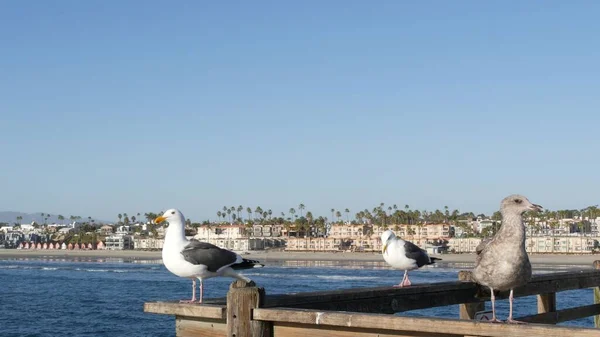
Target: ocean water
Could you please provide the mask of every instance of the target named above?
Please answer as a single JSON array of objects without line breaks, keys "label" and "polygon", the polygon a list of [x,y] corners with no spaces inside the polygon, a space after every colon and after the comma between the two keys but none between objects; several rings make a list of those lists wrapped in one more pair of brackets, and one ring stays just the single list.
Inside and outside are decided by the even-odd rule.
[{"label": "ocean water", "polygon": [[[159,260],[136,260],[101,258],[12,258],[0,260],[0,336],[6,337],[87,336],[175,336],[174,318],[170,316],[143,313],[143,302],[188,299],[191,295],[191,281],[179,278],[169,273]],[[273,294],[364,287],[386,286],[396,284],[400,281],[403,272],[391,269],[381,262],[290,261],[268,261],[265,268],[248,270],[244,273],[266,289],[267,294]],[[409,273],[413,284],[457,280],[458,271],[472,266],[441,263]],[[556,300],[560,309],[593,303],[593,295],[590,288],[559,293]],[[404,316],[428,316],[458,318],[458,305],[449,306],[398,313]],[[224,297],[232,280],[228,278],[216,278],[205,281],[205,298]],[[535,296],[516,298],[516,316],[532,314],[537,310]],[[498,301],[498,318],[505,319],[508,313],[508,300]],[[543,266],[533,271],[537,273],[559,271],[575,266]],[[571,326],[593,326],[593,318],[588,318],[562,323]]]}]

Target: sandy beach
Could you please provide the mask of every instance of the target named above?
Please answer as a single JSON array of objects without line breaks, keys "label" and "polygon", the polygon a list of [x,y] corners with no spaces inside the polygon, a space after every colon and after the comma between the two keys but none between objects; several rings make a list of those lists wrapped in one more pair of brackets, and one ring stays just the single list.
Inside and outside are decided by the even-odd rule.
[{"label": "sandy beach", "polygon": [[[28,257],[34,258],[53,257],[51,258],[62,257],[67,258],[71,257],[108,258],[139,259],[161,259],[161,251],[147,251],[129,250],[119,251],[97,250],[93,251],[39,250],[30,250],[0,249],[0,259]],[[244,257],[263,261],[351,261],[384,262],[380,253],[360,253],[342,252],[338,253],[322,252],[295,252],[273,251],[254,251],[249,254],[245,254]],[[558,265],[587,265],[591,267],[595,260],[600,260],[600,255],[570,255],[548,254],[530,254],[530,259],[533,264]],[[444,254],[435,256],[442,258],[444,263],[474,263],[475,259],[475,254]]]}]

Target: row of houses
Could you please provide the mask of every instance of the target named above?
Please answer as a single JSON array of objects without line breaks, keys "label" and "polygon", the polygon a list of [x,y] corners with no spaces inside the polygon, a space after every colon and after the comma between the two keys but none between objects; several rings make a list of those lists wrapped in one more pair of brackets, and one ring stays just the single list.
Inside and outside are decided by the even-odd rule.
[{"label": "row of houses", "polygon": [[95,246],[91,243],[86,244],[84,243],[70,243],[66,244],[65,242],[43,242],[45,243],[37,242],[22,242],[18,245],[16,249],[55,250],[92,250],[96,249],[99,250],[105,250],[105,244],[100,240]]},{"label": "row of houses", "polygon": [[[537,236],[526,238],[526,249],[528,253],[563,253],[588,254],[596,252],[600,250],[600,236]],[[450,238],[447,244],[449,252],[458,253],[475,253],[477,247],[482,239],[478,238]]]}]

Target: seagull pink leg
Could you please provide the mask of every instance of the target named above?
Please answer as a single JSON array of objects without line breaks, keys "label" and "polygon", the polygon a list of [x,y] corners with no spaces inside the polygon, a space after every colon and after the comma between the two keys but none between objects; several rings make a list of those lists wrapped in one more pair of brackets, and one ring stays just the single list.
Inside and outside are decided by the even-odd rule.
[{"label": "seagull pink leg", "polygon": [[407,287],[412,285],[412,284],[409,279],[408,272],[407,270],[406,272],[406,278],[403,284],[403,286]]},{"label": "seagull pink leg", "polygon": [[408,278],[408,270],[405,270],[405,272],[402,280],[399,285],[394,285],[394,287],[406,287],[411,285],[411,283],[409,279]]},{"label": "seagull pink leg", "polygon": [[495,323],[501,323],[502,321],[497,319],[496,317],[495,306],[495,297],[494,292],[492,288],[490,288],[491,296],[492,315],[492,320],[491,320],[488,322]]},{"label": "seagull pink leg", "polygon": [[506,322],[512,324],[525,324],[525,322],[515,320],[514,321],[512,317],[513,315],[513,290],[511,289],[509,297],[509,316]]},{"label": "seagull pink leg", "polygon": [[202,303],[203,299],[203,280],[200,280],[200,294],[199,298],[198,303]]},{"label": "seagull pink leg", "polygon": [[192,284],[193,288],[192,293],[192,299],[190,300],[180,300],[180,303],[192,303],[196,301],[196,293],[195,295],[196,287],[196,280],[194,279],[191,281],[193,282]]}]

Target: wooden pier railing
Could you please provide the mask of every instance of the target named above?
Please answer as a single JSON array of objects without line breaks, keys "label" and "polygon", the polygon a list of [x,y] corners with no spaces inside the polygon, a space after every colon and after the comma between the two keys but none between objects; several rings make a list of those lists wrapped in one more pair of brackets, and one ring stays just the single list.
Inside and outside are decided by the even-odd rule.
[{"label": "wooden pier railing", "polygon": [[[146,313],[175,315],[176,336],[222,336],[239,337],[262,336],[266,337],[319,336],[435,336],[439,337],[470,336],[528,337],[567,336],[571,337],[600,336],[599,324],[600,320],[600,260],[594,263],[595,269],[535,275],[528,284],[515,290],[514,297],[537,295],[538,304],[537,313],[516,319],[533,324],[520,325],[498,324],[475,321],[475,313],[483,310],[485,301],[489,300],[489,291],[473,282],[469,271],[459,271],[459,281],[418,285],[405,288],[379,287],[265,296],[264,288],[259,288],[253,283],[233,282],[226,298],[207,300],[205,304],[184,304],[169,302],[153,302],[143,305]],[[594,287],[594,304],[586,304],[573,308],[557,310],[556,292]],[[459,319],[423,318],[395,316],[390,314],[411,310],[459,304]],[[559,327],[554,324],[595,315],[596,328]],[[497,299],[508,298],[508,292],[499,292]]]}]

